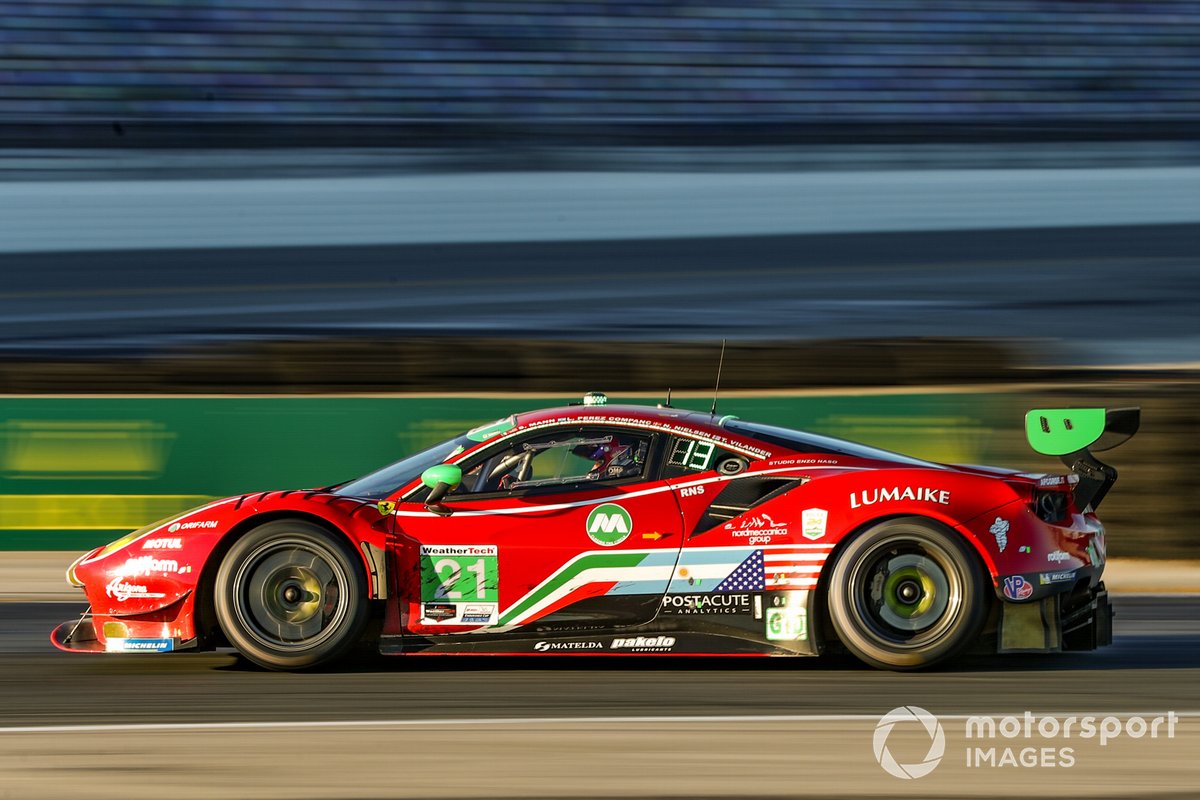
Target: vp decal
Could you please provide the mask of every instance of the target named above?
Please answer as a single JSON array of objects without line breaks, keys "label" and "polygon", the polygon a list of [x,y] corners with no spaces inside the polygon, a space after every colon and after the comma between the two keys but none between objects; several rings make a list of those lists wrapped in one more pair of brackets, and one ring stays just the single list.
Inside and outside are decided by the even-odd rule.
[{"label": "vp decal", "polygon": [[1006,598],[1018,601],[1027,599],[1033,594],[1033,586],[1020,575],[1005,578],[1003,582],[1003,592]]}]

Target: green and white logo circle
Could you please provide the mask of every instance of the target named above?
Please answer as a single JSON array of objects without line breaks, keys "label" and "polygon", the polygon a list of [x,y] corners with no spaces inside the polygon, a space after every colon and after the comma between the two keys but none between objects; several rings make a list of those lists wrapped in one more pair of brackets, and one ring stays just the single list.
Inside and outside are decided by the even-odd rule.
[{"label": "green and white logo circle", "polygon": [[587,533],[592,540],[601,546],[616,546],[625,540],[630,534],[632,530],[632,519],[630,514],[620,505],[610,503],[601,505],[592,510],[588,516],[586,523]]}]

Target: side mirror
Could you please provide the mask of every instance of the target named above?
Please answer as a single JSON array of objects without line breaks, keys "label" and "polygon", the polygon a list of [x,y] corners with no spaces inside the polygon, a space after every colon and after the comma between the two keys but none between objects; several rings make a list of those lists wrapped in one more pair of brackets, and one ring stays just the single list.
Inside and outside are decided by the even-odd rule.
[{"label": "side mirror", "polygon": [[446,515],[450,513],[449,509],[441,505],[441,501],[447,493],[458,486],[462,479],[462,469],[456,465],[446,464],[440,464],[429,468],[423,472],[421,478],[423,484],[432,490],[424,502],[427,509],[435,513]]}]

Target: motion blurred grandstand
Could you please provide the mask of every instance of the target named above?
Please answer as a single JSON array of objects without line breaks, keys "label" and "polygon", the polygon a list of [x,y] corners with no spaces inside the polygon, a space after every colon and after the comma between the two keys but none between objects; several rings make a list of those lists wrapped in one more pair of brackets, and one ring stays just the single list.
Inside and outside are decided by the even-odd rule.
[{"label": "motion blurred grandstand", "polygon": [[134,0],[111,5],[82,0],[1,3],[4,17],[0,142],[15,145],[196,147],[305,145],[430,147],[531,144],[660,145],[967,141],[1193,139],[1200,114],[1200,3],[1182,0],[1131,3],[1088,0],[854,0],[602,3],[567,0],[477,0],[398,3],[376,0]]},{"label": "motion blurred grandstand", "polygon": [[[1178,165],[1200,164],[1200,1],[1124,2],[1097,0],[853,0],[599,3],[570,0],[426,0],[128,0],[117,5],[78,0],[3,3],[0,176],[20,180],[112,179],[116,198],[136,195],[126,178],[234,178],[551,170],[733,171]],[[798,227],[736,222],[721,231],[697,215],[695,225],[668,224],[676,199],[726,188],[685,184],[635,233],[598,213],[646,192],[640,185],[613,184],[569,234],[529,214],[561,204],[570,186],[530,189],[523,229],[512,214],[487,229],[460,209],[480,194],[467,184],[431,187],[445,211],[441,233],[372,231],[362,209],[345,207],[342,237],[231,236],[229,219],[207,213],[237,199],[195,191],[178,208],[150,193],[124,209],[110,198],[88,199],[72,188],[0,192],[14,229],[0,240],[0,260],[16,276],[3,349],[22,361],[0,363],[0,385],[10,390],[111,389],[111,371],[95,358],[136,339],[131,320],[161,311],[147,298],[140,309],[88,307],[108,321],[72,332],[69,309],[53,340],[45,314],[22,328],[23,293],[92,286],[81,275],[111,274],[99,298],[129,291],[166,296],[203,284],[245,293],[247,285],[306,283],[345,273],[327,263],[359,263],[354,279],[401,281],[438,265],[467,281],[493,272],[482,249],[447,263],[444,253],[346,250],[347,245],[575,240],[575,249],[501,252],[502,276],[553,275],[555,263],[659,271],[664,258],[718,271],[802,263],[827,269],[887,262],[920,267],[931,257],[981,270],[987,259],[1093,261],[1103,256],[1178,258],[1194,241],[1188,183],[1155,175],[1139,194],[1161,208],[1137,208],[1120,175],[1101,190],[1085,186],[1048,207],[1080,206],[1079,199],[1126,197],[1126,211],[1057,220],[1035,216],[1036,225],[1112,229],[1110,244],[1070,227],[1053,247],[1045,236],[1017,234],[1031,219],[993,222],[992,211],[1021,205],[1004,199],[958,213],[952,183],[880,195],[884,221],[864,220],[852,193],[831,228],[797,206]],[[502,321],[503,335],[455,348],[474,367],[450,378],[438,364],[441,346],[416,339],[462,335],[454,326],[410,327],[400,353],[396,335],[313,345],[336,326],[315,332],[290,319],[282,334],[258,318],[203,335],[164,327],[159,348],[137,339],[132,351],[185,368],[191,388],[223,387],[232,374],[243,388],[377,386],[362,376],[382,360],[410,365],[402,389],[473,388],[497,353],[529,352],[527,314],[520,325]],[[863,315],[825,308],[819,335],[804,329],[807,340],[877,339],[864,345],[833,344],[788,362],[835,385],[1004,379],[1021,363],[1002,344],[980,340],[956,347],[904,338],[998,337],[995,328],[928,329],[904,325],[863,332]],[[650,378],[629,388],[657,388],[662,365],[703,350],[641,349],[653,363],[633,372],[578,327],[535,332],[538,365],[521,370],[512,388],[558,388],[556,364],[584,359],[611,374]],[[946,230],[1008,228],[1012,234],[862,245],[854,239],[767,240],[763,235],[939,231]],[[324,231],[330,208],[359,190],[352,185],[322,207],[266,209],[250,226],[285,218],[297,232]],[[731,378],[749,389],[787,378],[747,353]],[[639,245],[606,253],[591,240],[657,237],[668,242],[660,256]],[[178,374],[153,363],[120,378],[149,388]],[[907,229],[906,207],[920,191],[943,204]],[[752,218],[756,177],[721,199]],[[683,251],[669,243],[720,235],[760,237]],[[837,189],[819,185],[784,189],[775,207]],[[61,370],[43,364],[75,350],[83,333],[89,358]],[[175,332],[211,349],[178,363]],[[149,237],[184,214],[198,235]],[[342,246],[343,250],[268,254],[246,247]],[[620,339],[691,339],[665,328],[647,337],[622,324]],[[797,330],[729,332],[749,340],[792,338]],[[1010,335],[1044,337],[1046,332],[1015,324]],[[269,193],[241,198],[251,208],[272,202]],[[370,195],[397,204],[392,217],[412,216],[399,199]],[[276,374],[279,361],[299,365]]]}]

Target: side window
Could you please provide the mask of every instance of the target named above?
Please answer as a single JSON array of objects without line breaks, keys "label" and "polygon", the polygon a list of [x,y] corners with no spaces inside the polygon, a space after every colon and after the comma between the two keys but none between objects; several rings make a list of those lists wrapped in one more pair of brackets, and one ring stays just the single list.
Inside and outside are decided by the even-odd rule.
[{"label": "side window", "polygon": [[577,430],[556,432],[521,441],[485,456],[483,460],[466,468],[458,493],[482,493],[579,484],[591,481],[622,481],[643,476],[650,443],[649,437],[619,431]]},{"label": "side window", "polygon": [[674,478],[714,470],[722,474],[731,475],[740,473],[748,467],[749,461],[746,457],[725,449],[710,441],[673,436],[669,443],[667,460],[663,475],[664,478]]}]

